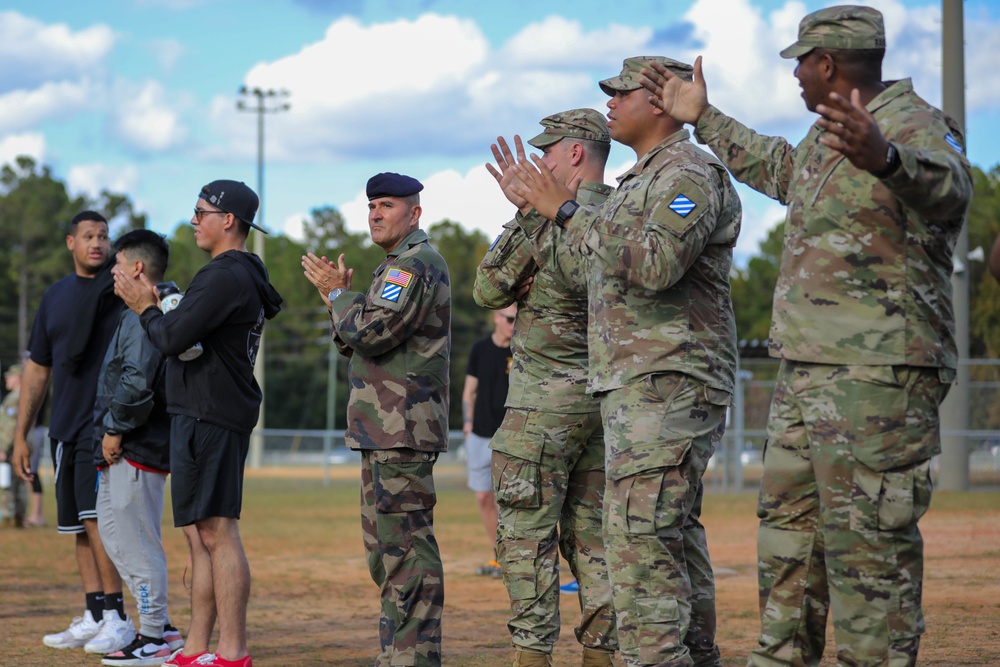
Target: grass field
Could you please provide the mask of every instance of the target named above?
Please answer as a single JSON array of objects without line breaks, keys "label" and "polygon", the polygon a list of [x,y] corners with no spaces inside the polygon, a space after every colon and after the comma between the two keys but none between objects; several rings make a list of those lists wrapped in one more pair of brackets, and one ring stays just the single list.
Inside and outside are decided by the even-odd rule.
[{"label": "grass field", "polygon": [[[326,488],[316,472],[269,471],[248,474],[241,528],[254,580],[248,616],[251,652],[256,666],[370,666],[377,651],[378,592],[367,573],[359,529],[357,470],[345,470]],[[919,664],[929,666],[1000,665],[1000,492],[937,493],[931,510],[921,523],[926,543],[925,608],[927,623]],[[0,530],[0,667],[25,666],[100,665],[99,657],[43,647],[41,635],[62,629],[82,608],[83,598],[73,556],[73,540],[50,529]],[[442,467],[437,476],[439,499],[435,519],[445,566],[444,664],[449,667],[499,667],[510,664],[506,594],[501,581],[475,576],[472,571],[489,557],[490,547],[460,468]],[[727,667],[745,664],[747,652],[757,644],[754,494],[707,495],[704,518],[718,578],[719,641]],[[187,552],[180,531],[173,528],[169,508],[164,530],[171,580],[171,620],[184,631],[189,620],[189,604],[182,584]],[[555,654],[556,666],[579,665],[579,650],[571,631],[579,615],[574,597],[563,595],[563,633]],[[46,504],[50,527],[54,520],[54,502],[50,495]],[[835,665],[831,636],[824,665]],[[134,604],[129,597],[127,607],[134,615]]]}]

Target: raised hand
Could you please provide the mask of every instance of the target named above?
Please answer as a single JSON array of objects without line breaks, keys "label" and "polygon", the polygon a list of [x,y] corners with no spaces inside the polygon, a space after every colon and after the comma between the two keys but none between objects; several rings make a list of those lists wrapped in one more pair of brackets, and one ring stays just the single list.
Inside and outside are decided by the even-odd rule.
[{"label": "raised hand", "polygon": [[529,204],[548,220],[554,220],[561,205],[568,200],[575,198],[575,194],[582,180],[581,176],[575,177],[568,187],[558,182],[544,163],[541,158],[531,154],[531,161],[525,160],[519,160],[516,167],[516,173],[521,183],[513,187],[515,193],[527,200]]},{"label": "raised hand", "polygon": [[693,66],[693,82],[688,82],[675,75],[660,62],[648,62],[649,67],[641,69],[639,83],[652,94],[649,99],[652,104],[679,122],[694,124],[709,105],[707,95],[707,87],[703,76],[701,56],[697,56]]},{"label": "raised hand", "polygon": [[886,160],[888,145],[873,115],[867,111],[861,101],[858,89],[853,89],[849,100],[836,93],[830,93],[827,104],[817,104],[816,111],[822,116],[816,123],[826,131],[819,139],[820,143],[844,155],[855,167],[872,172],[882,171],[888,166]]},{"label": "raised hand", "polygon": [[336,264],[324,256],[320,257],[311,252],[301,258],[301,263],[305,276],[310,283],[314,285],[328,308],[332,306],[327,295],[334,289],[350,289],[354,270],[345,266],[345,254],[340,254]]},{"label": "raised hand", "polygon": [[514,169],[518,161],[524,161],[526,157],[520,136],[515,134],[514,139],[517,156],[516,160],[511,152],[508,144],[502,136],[497,138],[497,144],[491,144],[491,148],[497,167],[487,162],[486,168],[498,183],[506,198],[520,210],[525,213],[530,208],[526,200],[515,192],[514,186],[521,184]]}]

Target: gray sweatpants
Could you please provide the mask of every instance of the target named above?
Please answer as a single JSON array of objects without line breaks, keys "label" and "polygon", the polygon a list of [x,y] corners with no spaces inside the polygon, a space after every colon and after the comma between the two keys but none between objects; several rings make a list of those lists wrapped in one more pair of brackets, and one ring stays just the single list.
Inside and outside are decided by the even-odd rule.
[{"label": "gray sweatpants", "polygon": [[123,460],[101,471],[97,502],[98,528],[105,549],[137,603],[140,626],[139,633],[146,637],[162,638],[164,626],[168,623],[167,604],[167,578],[166,560],[161,533],[166,475],[139,469]]}]

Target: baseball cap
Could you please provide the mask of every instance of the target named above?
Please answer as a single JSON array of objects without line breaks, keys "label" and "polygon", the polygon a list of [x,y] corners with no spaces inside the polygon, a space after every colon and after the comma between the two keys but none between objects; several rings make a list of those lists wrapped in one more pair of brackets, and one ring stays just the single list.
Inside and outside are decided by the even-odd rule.
[{"label": "baseball cap", "polygon": [[4,374],[6,376],[21,376],[23,373],[23,365],[16,363],[8,367]]},{"label": "baseball cap", "polygon": [[797,41],[780,52],[781,57],[789,59],[801,57],[816,48],[845,49],[849,50],[866,49],[884,49],[886,45],[883,17],[879,11],[869,7],[847,5],[830,7],[812,13],[803,18],[800,23]]},{"label": "baseball cap", "polygon": [[610,136],[605,117],[600,113],[592,109],[575,109],[546,116],[539,122],[544,128],[542,132],[528,141],[529,145],[540,148],[553,144],[565,137],[572,137],[606,143],[610,143]]},{"label": "baseball cap", "polygon": [[693,81],[693,66],[663,56],[639,56],[624,59],[622,72],[617,76],[606,79],[599,82],[600,87],[605,94],[612,96],[617,92],[625,92],[635,90],[641,87],[639,81],[641,68],[649,68],[649,62],[656,62],[662,64],[675,75],[686,81]]},{"label": "baseball cap", "polygon": [[267,234],[268,232],[259,225],[254,224],[253,220],[258,209],[259,199],[256,193],[243,182],[231,180],[216,180],[202,187],[198,197],[218,208],[235,216],[255,229]]}]

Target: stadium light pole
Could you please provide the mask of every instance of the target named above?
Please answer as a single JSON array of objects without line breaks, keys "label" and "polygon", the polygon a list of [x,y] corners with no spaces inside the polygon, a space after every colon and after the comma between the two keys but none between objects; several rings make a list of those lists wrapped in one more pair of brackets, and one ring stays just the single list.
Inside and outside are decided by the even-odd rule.
[{"label": "stadium light pole", "polygon": [[[969,489],[969,453],[967,433],[969,426],[970,371],[969,364],[969,306],[968,231],[966,223],[960,232],[955,249],[956,267],[965,267],[954,272],[952,277],[953,301],[958,359],[957,378],[941,408],[942,447],[939,488],[951,491],[961,491]],[[942,0],[942,110],[957,121],[964,134],[966,129],[965,106],[964,19],[962,0]],[[971,144],[967,133],[965,146]]]},{"label": "stadium light pole", "polygon": [[[244,85],[240,89],[241,98],[237,102],[237,110],[256,113],[258,118],[257,191],[259,205],[255,223],[264,228],[264,118],[266,113],[277,113],[289,110],[290,104],[284,100],[290,95],[287,90],[262,89],[258,87],[250,88]],[[260,416],[252,434],[249,455],[251,468],[259,468],[262,462],[263,442],[263,431],[265,427],[265,351],[264,338],[262,334],[254,370],[254,376],[260,387],[262,398],[260,406]],[[253,241],[253,252],[264,261],[265,257],[264,234],[256,230]]]}]

